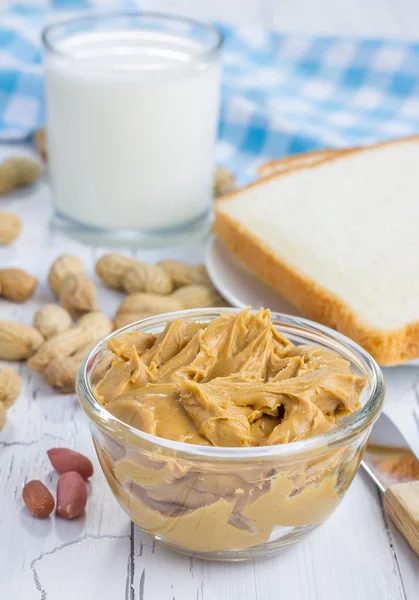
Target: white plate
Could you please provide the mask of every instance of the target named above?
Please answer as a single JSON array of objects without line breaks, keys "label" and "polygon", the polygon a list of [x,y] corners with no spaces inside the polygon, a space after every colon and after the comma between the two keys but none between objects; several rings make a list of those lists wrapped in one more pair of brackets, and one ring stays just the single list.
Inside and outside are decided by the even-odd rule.
[{"label": "white plate", "polygon": [[[209,275],[215,286],[227,301],[234,306],[242,308],[247,306],[269,308],[273,311],[302,316],[300,312],[290,303],[271,288],[260,280],[243,265],[216,237],[211,237],[208,243],[206,255],[206,265]],[[404,364],[415,366],[419,365],[418,359]]]}]

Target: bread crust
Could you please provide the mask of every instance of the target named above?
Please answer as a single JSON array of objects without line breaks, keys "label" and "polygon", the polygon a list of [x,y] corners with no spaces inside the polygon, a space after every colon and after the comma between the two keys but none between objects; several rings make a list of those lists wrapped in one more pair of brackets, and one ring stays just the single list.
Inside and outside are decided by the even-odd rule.
[{"label": "bread crust", "polygon": [[[364,321],[340,298],[329,290],[319,285],[312,279],[301,273],[276,253],[262,240],[255,236],[242,225],[222,210],[223,202],[236,195],[240,194],[243,190],[237,190],[217,200],[215,208],[215,218],[213,230],[228,248],[233,253],[259,277],[271,286],[311,319],[337,330],[360,344],[383,366],[395,365],[419,357],[419,321],[413,322],[395,330],[383,330],[374,327]],[[330,161],[339,160],[347,153],[330,153],[326,160]],[[419,135],[408,138],[379,143],[373,147],[413,139],[419,140]],[[294,170],[292,167],[281,173],[272,175],[263,180],[280,178]],[[297,170],[315,168],[318,163],[297,167]],[[351,152],[363,152],[372,147],[351,150]],[[250,188],[262,182],[255,182],[243,189]]]},{"label": "bread crust", "polygon": [[[274,159],[264,163],[258,167],[258,173],[260,178],[264,178],[281,173],[295,167],[319,164],[327,158],[330,153],[341,152],[340,150],[332,149],[320,149],[286,156],[280,159]],[[306,163],[306,159],[309,159],[313,162]]]}]

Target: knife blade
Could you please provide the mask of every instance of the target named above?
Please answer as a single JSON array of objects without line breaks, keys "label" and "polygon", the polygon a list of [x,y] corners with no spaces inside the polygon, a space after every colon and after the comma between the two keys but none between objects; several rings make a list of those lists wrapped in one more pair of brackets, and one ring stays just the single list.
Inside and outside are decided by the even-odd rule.
[{"label": "knife blade", "polygon": [[374,427],[361,464],[364,469],[374,481],[384,495],[384,509],[415,552],[419,555],[419,460],[410,449],[400,432],[392,421],[383,412]]},{"label": "knife blade", "polygon": [[374,427],[369,440],[362,464],[363,467],[383,492],[390,486],[394,484],[419,480],[419,461],[411,450],[404,438],[396,426],[386,414],[382,413]]}]

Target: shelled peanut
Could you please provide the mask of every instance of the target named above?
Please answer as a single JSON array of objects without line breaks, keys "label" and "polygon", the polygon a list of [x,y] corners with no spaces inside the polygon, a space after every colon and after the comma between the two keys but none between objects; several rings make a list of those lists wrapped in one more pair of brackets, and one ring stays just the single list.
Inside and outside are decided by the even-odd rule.
[{"label": "shelled peanut", "polygon": [[69,472],[74,471],[81,475],[85,481],[86,480],[93,475],[94,470],[92,462],[87,457],[80,453],[70,449],[69,448],[58,448],[52,448],[47,451],[48,457],[53,467],[60,475]]},{"label": "shelled peanut", "polygon": [[73,318],[77,318],[86,313],[97,310],[96,297],[96,289],[94,284],[85,272],[83,263],[75,256],[68,254],[63,254],[55,260],[50,269],[48,277],[49,285],[52,291],[59,299],[61,305],[70,313]]},{"label": "shelled peanut", "polygon": [[87,501],[87,488],[83,478],[77,471],[70,471],[61,475],[58,481],[57,488],[57,514],[66,519],[72,520],[82,515],[85,509]]},{"label": "shelled peanut", "polygon": [[[57,504],[56,511],[59,516],[71,520],[80,516],[84,513],[87,501],[87,489],[85,481],[93,475],[93,465],[87,457],[73,450],[65,448],[52,448],[47,453],[53,467],[61,475],[58,481],[56,492]],[[55,505],[54,497],[42,481],[38,480],[30,480],[24,487],[22,491],[22,498],[27,508],[35,518],[47,518],[52,512]]]},{"label": "shelled peanut", "polygon": [[54,499],[51,493],[45,485],[39,480],[32,480],[25,484],[22,492],[22,496],[24,503],[33,516],[37,518],[45,518],[49,516],[53,510],[55,505]]}]

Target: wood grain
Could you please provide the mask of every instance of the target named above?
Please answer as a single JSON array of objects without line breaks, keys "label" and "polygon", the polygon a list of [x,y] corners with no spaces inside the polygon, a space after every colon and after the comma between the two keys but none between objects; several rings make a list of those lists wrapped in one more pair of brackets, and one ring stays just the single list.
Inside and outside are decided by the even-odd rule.
[{"label": "wood grain", "polygon": [[384,496],[384,505],[388,514],[398,529],[414,551],[419,557],[419,481],[396,484],[387,489]]}]

